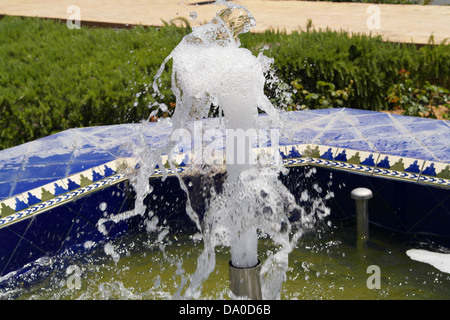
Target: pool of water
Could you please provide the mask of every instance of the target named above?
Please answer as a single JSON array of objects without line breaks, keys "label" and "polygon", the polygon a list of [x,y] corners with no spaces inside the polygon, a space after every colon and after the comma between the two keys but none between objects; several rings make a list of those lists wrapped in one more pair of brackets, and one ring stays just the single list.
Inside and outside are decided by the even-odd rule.
[{"label": "pool of water", "polygon": [[[386,299],[390,300],[405,299],[450,299],[450,274],[441,272],[430,265],[412,260],[406,254],[407,249],[418,248],[442,252],[450,252],[450,250],[434,241],[396,234],[371,226],[369,241],[365,245],[355,242],[355,224],[350,220],[334,222],[333,226],[324,225],[301,238],[289,257],[289,269],[281,294],[281,299],[289,300],[298,299]],[[202,248],[202,242],[195,235],[167,234],[162,240],[156,235],[144,233],[121,239],[107,245],[90,243],[88,251],[71,252],[59,257],[41,259],[27,267],[20,273],[3,277],[0,283],[0,299],[20,299],[55,300],[78,299],[86,300],[99,299],[152,300],[176,298],[183,294],[191,274],[195,271],[198,256]],[[219,247],[216,251],[216,268],[203,284],[203,289],[199,299],[231,299],[228,278],[229,248]],[[268,254],[277,250],[269,239],[260,238],[258,245],[259,258],[264,262]]]}]

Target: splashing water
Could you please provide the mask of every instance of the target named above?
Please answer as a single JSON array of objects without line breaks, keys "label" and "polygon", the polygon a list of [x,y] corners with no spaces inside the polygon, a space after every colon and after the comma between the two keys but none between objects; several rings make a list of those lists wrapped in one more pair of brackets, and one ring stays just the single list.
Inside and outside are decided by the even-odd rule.
[{"label": "splashing water", "polygon": [[[226,141],[217,138],[215,146],[221,142],[226,154],[219,164],[226,163],[226,179],[219,193],[212,187],[204,215],[200,216],[193,208],[187,186],[181,176],[177,175],[181,187],[187,194],[186,212],[195,224],[203,240],[204,248],[198,258],[196,271],[188,279],[184,277],[176,298],[199,298],[202,282],[206,280],[215,267],[215,246],[230,246],[232,265],[236,267],[252,267],[258,263],[257,250],[258,234],[270,237],[279,247],[277,252],[269,256],[260,269],[263,299],[279,298],[288,265],[288,256],[304,230],[314,224],[315,214],[306,214],[304,209],[298,206],[294,197],[278,178],[280,173],[287,174],[278,151],[278,137],[282,124],[278,111],[264,94],[265,74],[270,73],[273,61],[262,54],[255,56],[248,50],[240,47],[239,34],[247,32],[255,26],[255,19],[245,7],[230,3],[216,2],[226,6],[210,23],[194,28],[191,34],[186,36],[165,60],[155,78],[153,89],[159,94],[158,81],[169,59],[173,59],[172,90],[176,97],[176,107],[172,118],[168,120],[172,126],[171,139],[155,150],[146,145],[143,139],[134,146],[139,169],[129,177],[137,193],[135,210],[123,216],[143,215],[145,211],[144,198],[153,191],[148,186],[148,178],[157,164],[163,171],[163,180],[168,176],[161,161],[161,154],[168,154],[168,164],[176,171],[172,163],[174,151],[179,149],[179,141],[173,136],[196,137],[201,131],[200,138],[207,136],[201,121],[209,115],[212,108],[218,108],[220,119],[216,130],[225,131]],[[205,141],[199,141],[188,141],[194,152],[200,148],[201,157],[192,157],[189,170],[197,167],[201,175],[208,175],[212,167],[204,165],[209,160],[201,149],[205,147]],[[293,211],[300,217],[296,222],[289,221]],[[270,142],[270,151],[266,153],[261,151]],[[156,225],[153,217],[150,230],[154,230]],[[165,108],[163,104],[153,115]],[[269,134],[264,143],[263,133]],[[258,116],[261,111],[266,116]],[[182,286],[186,287],[182,296]]]}]

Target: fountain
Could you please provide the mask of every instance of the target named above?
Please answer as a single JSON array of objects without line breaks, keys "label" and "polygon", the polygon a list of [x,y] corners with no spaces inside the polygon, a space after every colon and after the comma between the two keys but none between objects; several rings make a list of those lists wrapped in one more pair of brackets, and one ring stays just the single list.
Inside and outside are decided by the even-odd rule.
[{"label": "fountain", "polygon": [[[179,141],[175,137],[185,136],[194,137],[191,149],[194,155],[201,154],[199,147],[204,149],[204,141],[195,141],[196,131],[202,130],[200,121],[208,115],[212,107],[218,108],[218,113],[224,115],[218,126],[225,132],[225,146],[226,179],[221,193],[217,193],[213,190],[205,213],[201,221],[188,199],[186,210],[195,223],[204,241],[205,248],[198,262],[199,267],[191,280],[190,287],[187,291],[187,297],[194,296],[203,281],[214,268],[214,248],[218,245],[230,246],[231,257],[230,264],[231,287],[236,295],[251,298],[274,298],[278,296],[287,266],[287,254],[291,250],[297,236],[292,241],[288,238],[291,230],[289,216],[295,210],[300,210],[294,197],[278,178],[279,173],[286,173],[278,149],[278,130],[283,126],[277,111],[264,94],[265,75],[269,70],[271,61],[261,53],[256,57],[248,50],[240,47],[239,34],[249,31],[255,24],[255,19],[245,7],[225,2],[225,6],[210,23],[194,28],[192,33],[186,36],[165,60],[156,77],[154,85],[155,92],[159,92],[157,82],[167,62],[173,59],[172,89],[176,97],[176,108],[171,120],[173,128],[172,140],[165,147],[163,152],[169,154],[169,163],[172,163],[172,151]],[[258,231],[266,234],[283,247],[276,258],[279,272],[269,271],[267,265],[261,265],[257,253]],[[260,147],[265,137],[270,140],[272,150],[270,154],[256,153],[254,146]],[[203,165],[208,158],[194,156],[191,160],[191,167],[201,166],[202,175],[208,173]],[[260,271],[268,278],[272,277],[271,288],[261,290]],[[183,189],[187,188],[182,178],[178,176]],[[260,111],[268,116],[261,121]],[[149,172],[141,171],[145,180]],[[199,140],[208,133],[201,132]],[[261,137],[261,132],[270,136]]]},{"label": "fountain", "polygon": [[[239,35],[253,28],[255,21],[247,8],[226,2],[216,1],[224,7],[211,22],[193,29],[164,61],[153,82],[156,99],[159,94],[158,83],[167,63],[173,62],[172,90],[176,97],[176,108],[172,118],[138,124],[74,129],[4,151],[0,153],[0,211],[0,251],[0,295],[8,297],[21,294],[21,283],[33,283],[36,274],[54,274],[52,293],[40,292],[43,297],[78,299],[97,297],[90,289],[97,288],[101,298],[112,298],[115,292],[126,299],[195,299],[202,298],[220,274],[228,271],[227,290],[211,297],[243,299],[353,298],[354,276],[345,269],[355,265],[358,281],[366,284],[367,266],[382,260],[392,264],[391,279],[407,274],[411,278],[384,291],[364,291],[362,298],[404,297],[403,284],[427,297],[429,293],[418,279],[449,281],[445,276],[436,277],[424,266],[418,266],[420,277],[404,269],[406,257],[442,268],[442,256],[408,248],[402,243],[393,249],[391,244],[376,242],[380,230],[372,229],[368,240],[368,220],[396,231],[450,237],[446,224],[448,196],[448,123],[345,108],[280,113],[263,94],[273,61],[260,52],[257,56],[240,46]],[[352,254],[354,235],[334,238],[334,228],[324,224],[326,231],[311,228],[331,213],[339,219],[356,211],[364,244],[363,253]],[[110,280],[119,274],[131,279],[141,271],[141,263],[152,271],[159,269],[150,289],[139,292],[128,291],[129,284]],[[138,238],[127,247],[121,247],[121,237],[143,226],[149,239]],[[78,295],[79,282],[70,280],[79,272],[93,276],[80,285],[90,288]],[[134,247],[141,247],[137,264],[129,268],[126,264]],[[314,230],[320,241],[310,244],[306,230]],[[162,285],[164,276],[174,282],[173,292]],[[446,288],[430,287],[429,292],[440,290],[440,297],[449,297]],[[179,245],[186,247],[179,258],[171,254]],[[91,261],[90,250],[101,256],[99,265]],[[399,253],[384,260],[384,251]],[[164,105],[159,105],[152,115],[166,110]],[[370,193],[350,194],[361,187]],[[106,279],[98,284],[96,272]],[[134,275],[127,274],[128,269],[139,269]],[[80,248],[89,252],[79,257]],[[347,281],[345,293],[340,283]],[[366,207],[370,198],[370,216]],[[147,272],[142,278],[149,281]]]}]

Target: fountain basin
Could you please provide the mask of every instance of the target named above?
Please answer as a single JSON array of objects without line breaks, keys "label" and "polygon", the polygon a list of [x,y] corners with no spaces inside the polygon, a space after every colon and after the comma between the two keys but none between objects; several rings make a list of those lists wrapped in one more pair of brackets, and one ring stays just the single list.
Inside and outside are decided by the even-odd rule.
[{"label": "fountain basin", "polygon": [[[285,166],[291,168],[289,174],[280,178],[297,198],[301,199],[301,192],[306,186],[299,183],[314,168],[315,174],[306,180],[333,194],[327,202],[331,210],[331,219],[341,219],[354,215],[354,201],[350,197],[350,192],[357,187],[371,188],[374,196],[370,201],[370,222],[395,231],[434,235],[450,239],[450,231],[447,227],[450,222],[450,126],[448,122],[344,108],[282,113],[285,126],[281,133],[279,150]],[[106,233],[99,232],[97,224],[100,218],[125,212],[134,206],[133,191],[128,182],[126,171],[134,168],[133,152],[124,141],[125,136],[129,142],[142,136],[150,146],[157,146],[167,139],[171,131],[167,124],[150,123],[145,125],[133,124],[72,129],[0,152],[0,240],[0,276],[6,275],[43,256],[60,254],[63,250],[82,248],[90,241],[103,241],[123,235],[144,230],[143,217],[139,216],[118,223],[110,222],[105,224]],[[167,168],[168,178],[163,181],[161,168],[157,168],[149,180],[155,191],[147,198],[147,204],[159,218],[181,230],[196,228],[185,213],[185,194],[181,189],[172,169]],[[179,173],[187,172],[186,154],[180,152],[175,169]]]}]

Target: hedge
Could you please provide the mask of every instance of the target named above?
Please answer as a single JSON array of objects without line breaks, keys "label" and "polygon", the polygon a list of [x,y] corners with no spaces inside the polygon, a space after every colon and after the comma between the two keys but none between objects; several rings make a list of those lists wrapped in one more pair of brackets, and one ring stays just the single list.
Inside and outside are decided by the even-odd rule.
[{"label": "hedge", "polygon": [[[33,18],[22,18],[5,16],[0,23],[0,150],[70,128],[121,123],[137,122],[149,118],[155,99],[173,107],[174,97],[170,90],[171,63],[168,63],[161,79],[164,97],[154,97],[151,85],[153,78],[164,59],[191,29],[189,25],[181,27],[166,23],[163,28],[137,27],[129,29],[95,28],[68,29],[63,22]],[[450,46],[444,43],[435,45],[431,44],[419,48],[411,44],[386,43],[379,37],[360,35],[349,36],[346,32],[309,29],[305,31],[300,30],[289,35],[281,31],[241,34],[242,45],[256,54],[267,44],[265,54],[274,58],[274,66],[278,75],[291,91],[295,88],[290,83],[300,83],[307,90],[313,92],[318,83],[332,83],[337,88],[345,88],[352,81],[353,94],[346,101],[348,107],[376,110],[389,108],[386,98],[388,89],[399,82],[399,70],[408,70],[411,80],[419,86],[427,82],[446,88],[450,88]],[[268,89],[267,94],[275,101],[275,90]]]}]

